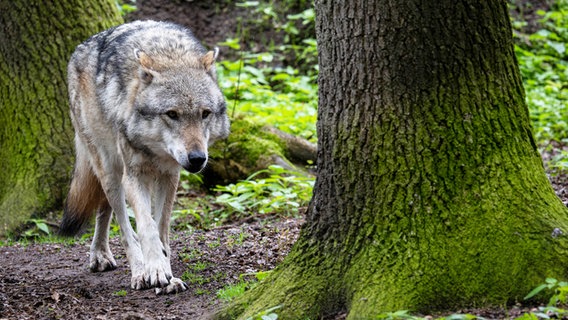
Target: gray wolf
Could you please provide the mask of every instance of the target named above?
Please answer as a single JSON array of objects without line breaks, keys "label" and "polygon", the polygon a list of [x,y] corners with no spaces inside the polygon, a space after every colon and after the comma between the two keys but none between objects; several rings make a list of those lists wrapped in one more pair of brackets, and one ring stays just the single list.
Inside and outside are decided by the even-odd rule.
[{"label": "gray wolf", "polygon": [[[188,289],[187,284],[172,275],[170,260],[169,224],[181,167],[193,173],[201,172],[208,159],[208,146],[216,140],[226,138],[229,133],[229,120],[227,116],[225,100],[217,84],[215,65],[218,50],[207,51],[187,29],[172,23],[149,21],[137,21],[115,27],[93,36],[77,47],[68,64],[68,83],[71,117],[75,132],[76,162],[60,228],[61,235],[73,235],[79,232],[96,212],[96,226],[90,250],[90,271],[97,272],[116,269],[116,263],[109,248],[108,236],[111,217],[113,211],[121,230],[121,241],[125,248],[132,273],[131,284],[132,289],[156,288],[156,293],[176,293]],[[135,213],[136,233],[128,218],[126,200]]]}]

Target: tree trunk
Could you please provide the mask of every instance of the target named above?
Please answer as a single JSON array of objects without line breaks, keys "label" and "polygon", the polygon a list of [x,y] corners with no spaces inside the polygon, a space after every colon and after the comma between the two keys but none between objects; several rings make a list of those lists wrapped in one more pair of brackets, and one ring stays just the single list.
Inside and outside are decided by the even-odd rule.
[{"label": "tree trunk", "polygon": [[549,184],[532,135],[524,93],[513,49],[512,34],[505,1],[442,0],[438,1],[366,0],[316,1],[316,24],[320,64],[319,87],[317,182],[300,238],[287,258],[268,278],[238,301],[218,314],[219,318],[246,317],[278,305],[282,306],[279,319],[317,318],[348,309],[348,319],[371,318],[382,312],[406,309],[418,312],[459,309],[465,307],[497,306],[518,301],[546,277],[566,278],[568,262],[568,212]]},{"label": "tree trunk", "polygon": [[0,162],[0,235],[12,229],[33,215],[40,215],[62,205],[69,180],[73,162],[73,133],[68,111],[68,97],[66,87],[66,69],[68,60],[75,47],[91,35],[121,22],[116,6],[115,1],[85,1],[73,0],[52,2],[15,0],[0,2],[0,91]]}]

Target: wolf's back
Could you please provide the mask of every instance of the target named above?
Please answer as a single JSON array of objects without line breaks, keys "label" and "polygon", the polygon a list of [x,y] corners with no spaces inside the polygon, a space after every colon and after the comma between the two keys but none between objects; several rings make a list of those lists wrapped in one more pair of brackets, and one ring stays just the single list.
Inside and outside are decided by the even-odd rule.
[{"label": "wolf's back", "polygon": [[186,63],[197,63],[199,57],[208,52],[188,29],[172,23],[147,20],[148,21],[136,21],[108,29],[91,37],[77,47],[69,64],[78,66],[87,64],[93,66],[97,70],[92,70],[95,74],[99,85],[106,85],[108,80],[118,80],[112,78],[117,77],[121,85],[131,80],[134,72],[139,67],[139,63],[134,54],[136,50],[141,50],[154,58],[156,67],[162,66],[166,68],[172,65],[179,65],[183,61],[189,59]]}]

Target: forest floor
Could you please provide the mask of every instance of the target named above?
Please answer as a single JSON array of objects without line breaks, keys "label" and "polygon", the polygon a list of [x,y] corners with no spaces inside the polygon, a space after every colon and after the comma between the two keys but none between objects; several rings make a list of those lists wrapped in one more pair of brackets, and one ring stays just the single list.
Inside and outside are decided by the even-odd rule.
[{"label": "forest floor", "polygon": [[264,220],[230,227],[226,226],[205,232],[178,232],[172,235],[172,251],[177,258],[172,259],[172,269],[175,276],[183,278],[191,287],[188,291],[175,295],[157,296],[153,290],[138,291],[130,289],[130,272],[125,254],[118,237],[111,238],[111,245],[118,267],[113,271],[93,273],[88,270],[90,241],[78,241],[73,244],[60,244],[42,243],[25,245],[19,244],[0,248],[0,319],[199,319],[221,305],[222,301],[216,297],[217,291],[228,284],[251,279],[243,275],[272,269],[285,257],[298,235],[302,219],[292,219],[269,222]]},{"label": "forest floor", "polygon": [[[124,251],[117,236],[111,239],[111,247],[118,265],[116,270],[100,273],[92,273],[87,269],[90,239],[80,240],[70,243],[38,243],[26,244],[18,243],[0,248],[0,319],[202,319],[224,303],[217,296],[218,290],[242,280],[252,280],[254,273],[273,269],[286,255],[297,238],[304,219],[275,219],[259,218],[238,224],[220,227],[206,231],[182,231],[173,233],[172,238],[172,268],[175,275],[185,280],[189,284],[190,290],[176,295],[158,296],[151,290],[138,291],[130,289],[130,273]],[[449,313],[470,313],[490,319],[512,319],[535,307],[517,305],[510,308],[455,310]],[[568,173],[553,174],[548,171],[551,184],[564,203],[568,205]],[[559,149],[555,148],[542,154],[545,161],[554,156]],[[344,319],[345,314],[338,314],[328,319]]]},{"label": "forest floor", "polygon": [[[111,249],[115,255],[118,266],[116,270],[100,273],[92,273],[87,270],[90,240],[76,241],[71,244],[56,243],[16,244],[0,248],[0,319],[196,319],[203,318],[224,303],[215,293],[227,285],[254,278],[254,273],[273,269],[286,255],[298,236],[304,218],[286,219],[268,219],[264,218],[230,226],[224,226],[209,231],[175,232],[172,236],[172,268],[175,275],[184,279],[189,284],[190,290],[177,295],[157,296],[153,290],[138,291],[130,289],[130,273],[124,251],[117,236],[111,239]],[[142,19],[173,20],[193,27],[197,36],[208,44],[214,44],[235,34],[237,14],[230,10],[219,10],[208,5],[209,1],[197,1],[141,0],[137,2],[139,8],[130,18]],[[506,309],[453,310],[449,313],[470,313],[490,319],[515,318],[535,306],[516,305]],[[553,187],[564,203],[568,205],[568,174],[547,170]],[[542,154],[545,162],[555,155],[562,146],[557,145]],[[345,314],[338,314],[329,319],[344,319]],[[192,10],[191,5],[201,5],[200,10]]]}]

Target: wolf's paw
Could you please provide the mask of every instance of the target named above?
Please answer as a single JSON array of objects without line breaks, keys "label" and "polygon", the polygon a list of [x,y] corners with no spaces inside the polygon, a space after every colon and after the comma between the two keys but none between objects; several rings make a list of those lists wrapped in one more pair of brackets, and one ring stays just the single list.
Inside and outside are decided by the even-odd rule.
[{"label": "wolf's paw", "polygon": [[170,279],[170,284],[165,287],[159,288],[155,288],[155,292],[157,295],[170,294],[176,294],[184,291],[188,289],[189,287],[185,282],[178,278],[174,278],[176,277]]},{"label": "wolf's paw", "polygon": [[147,286],[150,287],[165,287],[169,285],[170,281],[173,277],[171,271],[168,264],[161,265],[156,263],[156,264],[149,263],[145,265],[144,279]]},{"label": "wolf's paw", "polygon": [[111,252],[110,251],[106,252],[100,251],[91,252],[89,267],[91,272],[100,272],[112,270],[116,269],[117,265],[115,261]]},{"label": "wolf's paw", "polygon": [[131,279],[131,288],[137,290],[142,290],[150,287],[145,282],[144,276],[141,272],[140,274],[134,275],[134,273]]}]

